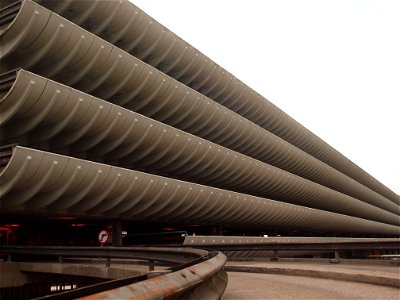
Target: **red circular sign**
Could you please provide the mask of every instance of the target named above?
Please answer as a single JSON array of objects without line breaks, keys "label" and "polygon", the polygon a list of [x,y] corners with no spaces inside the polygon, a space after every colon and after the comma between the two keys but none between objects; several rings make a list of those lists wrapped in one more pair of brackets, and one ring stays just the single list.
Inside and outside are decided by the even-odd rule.
[{"label": "red circular sign", "polygon": [[98,236],[98,240],[101,245],[106,244],[110,237],[107,231],[105,230],[103,230],[99,232]]}]

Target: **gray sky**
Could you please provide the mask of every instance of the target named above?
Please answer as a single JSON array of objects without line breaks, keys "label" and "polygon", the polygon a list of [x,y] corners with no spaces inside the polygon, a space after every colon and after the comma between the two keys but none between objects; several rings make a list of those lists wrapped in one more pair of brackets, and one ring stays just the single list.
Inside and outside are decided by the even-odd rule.
[{"label": "gray sky", "polygon": [[136,5],[283,110],[394,191],[400,194],[400,1],[370,0],[334,0],[330,1],[316,0],[273,0],[132,0]]}]

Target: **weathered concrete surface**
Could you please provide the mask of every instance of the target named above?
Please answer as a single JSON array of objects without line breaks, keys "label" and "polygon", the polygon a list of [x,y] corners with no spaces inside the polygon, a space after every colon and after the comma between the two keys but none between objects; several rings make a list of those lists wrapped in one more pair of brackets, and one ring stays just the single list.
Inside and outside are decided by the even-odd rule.
[{"label": "weathered concrete surface", "polygon": [[[104,260],[99,259],[97,263],[93,260],[85,263],[80,262],[68,263],[48,263],[42,262],[38,263],[26,262],[0,262],[0,287],[13,287],[35,282],[38,279],[47,276],[46,274],[51,274],[74,275],[85,276],[108,279],[117,279],[127,277],[142,275],[148,273],[148,266],[143,264],[132,262],[134,261],[126,262],[123,264],[113,262],[110,267],[106,267]],[[156,270],[162,270],[162,267],[156,267]]]},{"label": "weathered concrete surface", "polygon": [[312,277],[364,283],[387,286],[400,288],[400,267],[396,265],[380,265],[374,264],[369,265],[347,264],[344,260],[339,264],[332,264],[328,262],[315,261],[303,262],[257,262],[228,262],[224,269],[228,271],[274,274],[289,275]]},{"label": "weathered concrete surface", "polygon": [[111,279],[115,279],[140,275],[148,273],[148,267],[143,265],[119,265],[115,264],[114,266],[107,267],[103,264],[97,264],[57,263],[40,263],[20,262],[19,267],[20,271],[27,272],[52,273],[68,275],[75,275]]},{"label": "weathered concrete surface", "polygon": [[19,270],[19,263],[0,262],[0,288],[7,287],[11,287],[20,286],[25,284],[30,281],[29,280],[29,276],[25,274]]},{"label": "weathered concrete surface", "polygon": [[400,289],[392,287],[383,286],[354,282],[295,276],[268,274],[240,273],[232,272],[228,272],[229,279],[227,288],[223,296],[223,300],[240,299],[246,300],[259,299],[349,299],[397,300],[400,299]]}]

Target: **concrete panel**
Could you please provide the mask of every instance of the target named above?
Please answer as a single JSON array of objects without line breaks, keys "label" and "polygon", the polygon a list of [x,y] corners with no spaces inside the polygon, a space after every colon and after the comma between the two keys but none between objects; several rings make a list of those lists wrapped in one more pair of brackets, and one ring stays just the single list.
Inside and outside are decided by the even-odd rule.
[{"label": "concrete panel", "polygon": [[84,263],[53,263],[43,262],[39,263],[29,262],[20,262],[18,265],[18,269],[23,272],[36,273],[57,274],[81,276],[85,276],[92,277],[110,279],[117,279],[142,275],[148,273],[148,266],[134,265],[126,262],[122,265],[115,264],[107,267],[103,264],[102,266],[94,264]]}]

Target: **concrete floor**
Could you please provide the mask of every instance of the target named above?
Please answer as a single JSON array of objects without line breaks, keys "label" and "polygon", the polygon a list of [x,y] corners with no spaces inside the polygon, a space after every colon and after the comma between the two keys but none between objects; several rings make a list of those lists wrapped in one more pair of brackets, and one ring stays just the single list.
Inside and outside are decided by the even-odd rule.
[{"label": "concrete floor", "polygon": [[330,263],[329,260],[290,260],[290,261],[282,259],[282,260],[276,262],[268,261],[228,261],[226,265],[229,266],[243,266],[251,268],[258,268],[285,269],[310,270],[327,271],[351,274],[363,274],[396,277],[400,278],[400,265],[393,262],[386,261],[382,262],[354,261],[342,260],[341,263]]},{"label": "concrete floor", "polygon": [[243,299],[247,300],[256,299],[351,299],[400,300],[400,289],[396,288],[376,285],[352,282],[296,276],[295,276],[232,272],[228,272],[229,280],[227,288],[223,298],[224,300],[237,299]]}]

